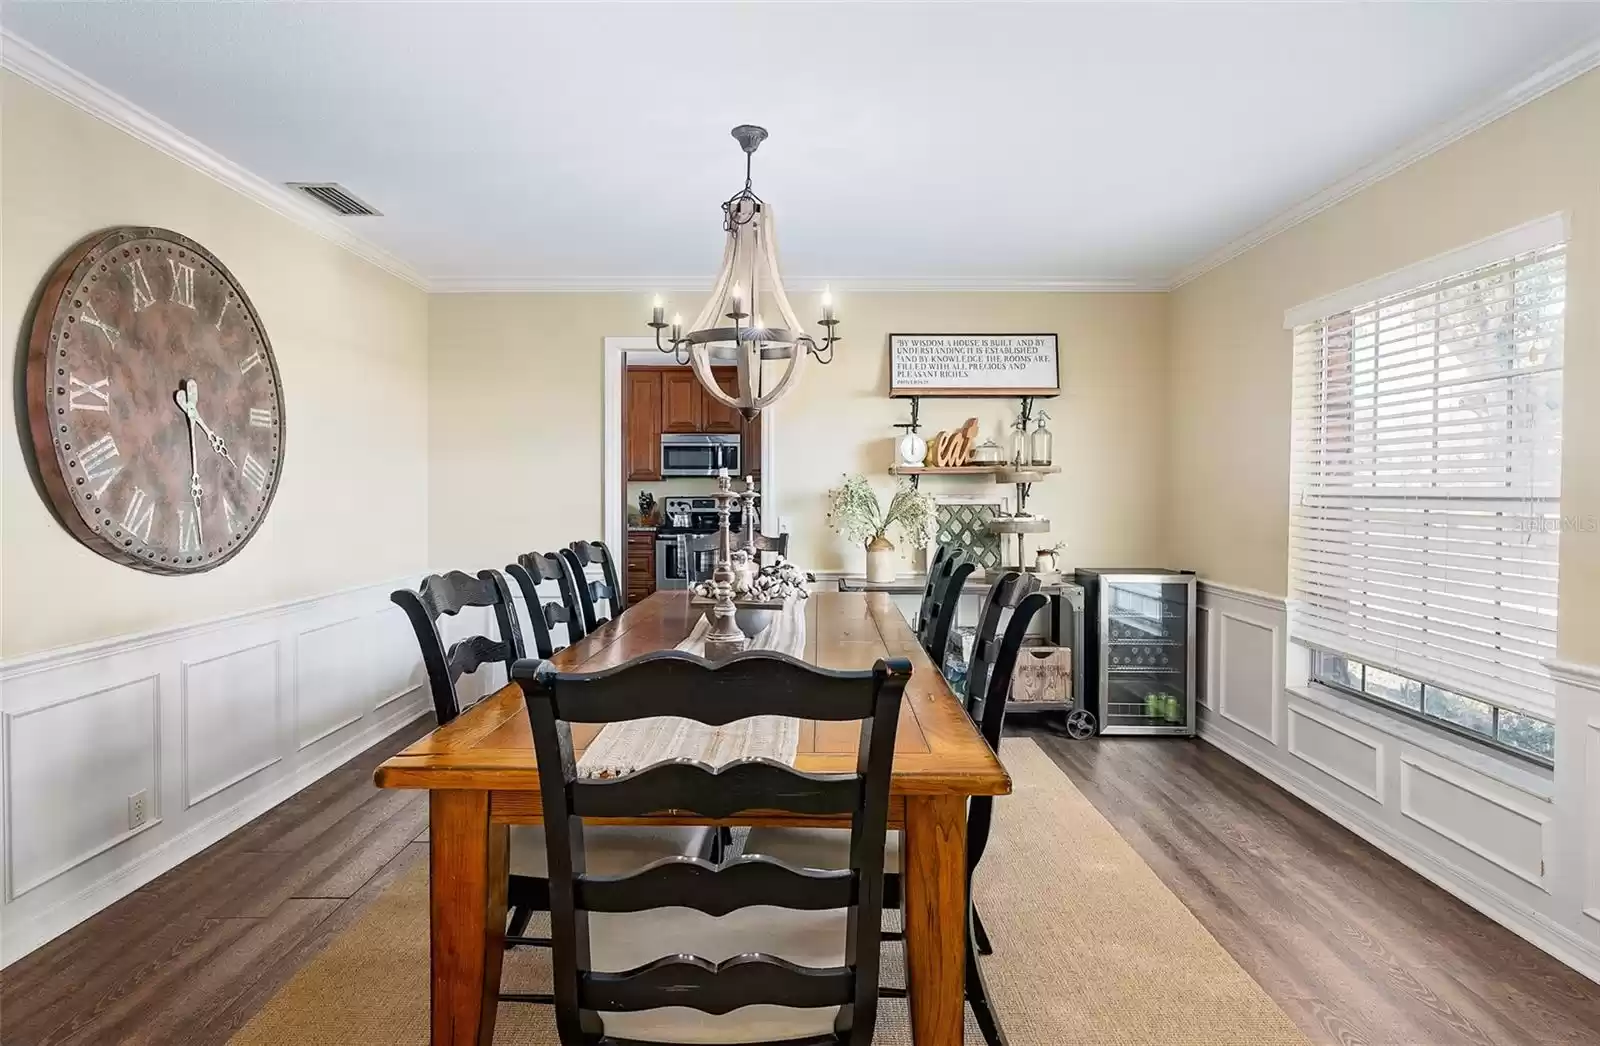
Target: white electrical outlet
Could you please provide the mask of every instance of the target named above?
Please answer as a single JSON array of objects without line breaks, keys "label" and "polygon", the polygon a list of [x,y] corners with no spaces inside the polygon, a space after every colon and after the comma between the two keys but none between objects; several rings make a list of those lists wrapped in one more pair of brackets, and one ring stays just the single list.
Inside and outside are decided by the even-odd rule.
[{"label": "white electrical outlet", "polygon": [[147,791],[143,790],[128,796],[128,817],[130,830],[137,829],[146,823],[148,816],[148,798]]}]

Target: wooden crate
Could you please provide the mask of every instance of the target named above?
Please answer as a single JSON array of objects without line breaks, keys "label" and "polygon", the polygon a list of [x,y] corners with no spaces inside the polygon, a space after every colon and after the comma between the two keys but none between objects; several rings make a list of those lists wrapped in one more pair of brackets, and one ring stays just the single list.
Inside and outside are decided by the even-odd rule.
[{"label": "wooden crate", "polygon": [[1023,647],[1020,651],[1013,677],[1009,701],[1016,703],[1072,703],[1072,668],[1070,648],[1038,645]]}]

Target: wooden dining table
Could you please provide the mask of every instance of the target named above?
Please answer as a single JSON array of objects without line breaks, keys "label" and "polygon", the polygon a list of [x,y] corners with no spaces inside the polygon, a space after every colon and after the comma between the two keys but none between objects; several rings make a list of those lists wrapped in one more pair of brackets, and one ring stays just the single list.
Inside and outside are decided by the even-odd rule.
[{"label": "wooden dining table", "polygon": [[[917,1046],[961,1046],[963,1024],[967,798],[1009,793],[1011,779],[886,593],[816,592],[804,602],[803,661],[830,669],[869,669],[879,658],[908,657],[914,667],[902,701],[891,787],[890,829],[903,831],[901,855],[903,921],[911,1028]],[[542,823],[540,788],[528,716],[519,686],[503,687],[381,765],[375,775],[379,787],[428,789],[430,804],[431,1043],[435,1046],[490,1046],[493,1039],[506,925],[508,825]],[[554,656],[553,663],[563,671],[595,671],[655,651],[675,648],[689,636],[703,612],[681,591],[655,593]],[[854,772],[860,731],[854,723],[802,722],[795,766],[812,772]],[[847,817],[836,822],[743,815],[720,821],[664,813],[650,820],[664,824],[849,824]],[[581,751],[601,728],[573,724],[574,746]]]}]

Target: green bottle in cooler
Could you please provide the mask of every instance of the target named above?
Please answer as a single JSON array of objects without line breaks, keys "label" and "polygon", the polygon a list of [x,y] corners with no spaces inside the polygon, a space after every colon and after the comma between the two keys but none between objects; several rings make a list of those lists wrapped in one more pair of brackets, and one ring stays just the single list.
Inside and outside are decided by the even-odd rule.
[{"label": "green bottle in cooler", "polygon": [[1165,703],[1163,695],[1156,693],[1146,694],[1145,703],[1145,709],[1146,717],[1153,720],[1165,718]]}]

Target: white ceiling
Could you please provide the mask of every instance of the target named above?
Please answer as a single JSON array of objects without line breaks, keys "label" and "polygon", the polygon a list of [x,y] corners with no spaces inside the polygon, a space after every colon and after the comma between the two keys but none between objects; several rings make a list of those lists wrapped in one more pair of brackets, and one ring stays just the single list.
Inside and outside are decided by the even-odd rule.
[{"label": "white ceiling", "polygon": [[755,186],[780,220],[785,271],[795,282],[992,284],[1116,280],[1163,282],[1221,246],[1600,36],[1600,3],[1166,4],[515,4],[509,3],[125,4],[6,3],[0,5],[6,29],[271,182],[337,180],[385,214],[346,224],[432,282],[546,285],[703,285],[720,257],[720,202],[742,185],[742,158],[727,129],[748,120],[773,133],[756,157]]}]

